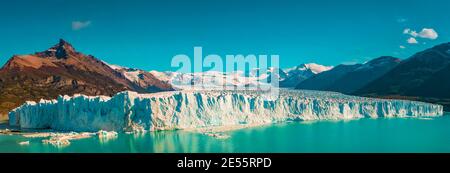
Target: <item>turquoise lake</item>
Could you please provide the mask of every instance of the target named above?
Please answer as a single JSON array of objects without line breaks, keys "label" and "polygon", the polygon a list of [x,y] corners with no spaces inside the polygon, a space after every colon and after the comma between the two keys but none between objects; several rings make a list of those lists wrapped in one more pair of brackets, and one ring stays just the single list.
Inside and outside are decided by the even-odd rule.
[{"label": "turquoise lake", "polygon": [[[434,118],[393,118],[365,119],[346,121],[290,122],[237,130],[224,133],[231,136],[227,139],[219,139],[202,134],[183,131],[165,131],[137,134],[119,134],[117,138],[106,141],[102,141],[95,137],[85,139],[73,140],[69,146],[63,147],[57,147],[41,142],[42,138],[26,138],[20,135],[0,135],[0,152],[41,153],[51,152],[88,153],[163,153],[188,153],[245,152],[260,152],[303,153],[330,152],[334,153],[347,152],[362,152],[366,153],[391,152],[434,152],[438,153],[445,152],[450,152],[450,114]],[[30,145],[18,145],[23,141],[30,141]]]}]

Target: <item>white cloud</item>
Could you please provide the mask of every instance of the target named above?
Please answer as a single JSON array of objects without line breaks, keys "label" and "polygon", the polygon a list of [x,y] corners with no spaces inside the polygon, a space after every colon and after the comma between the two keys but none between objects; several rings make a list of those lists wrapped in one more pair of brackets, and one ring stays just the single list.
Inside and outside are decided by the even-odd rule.
[{"label": "white cloud", "polygon": [[413,37],[409,37],[411,38],[407,39],[407,43],[412,44],[416,44],[419,42]]},{"label": "white cloud", "polygon": [[424,38],[431,39],[433,40],[438,38],[438,34],[434,29],[430,28],[423,28],[421,32],[418,35],[419,37]]},{"label": "white cloud", "polygon": [[405,46],[401,45],[400,44],[399,48],[403,49],[407,48]]},{"label": "white cloud", "polygon": [[424,28],[418,33],[414,30],[409,29],[411,28],[407,28],[403,30],[403,34],[411,35],[413,37],[418,37],[422,38],[429,39],[433,40],[438,38],[438,34],[434,29],[430,28]]},{"label": "white cloud", "polygon": [[72,30],[79,30],[87,27],[91,25],[92,22],[90,21],[73,21],[72,24]]}]

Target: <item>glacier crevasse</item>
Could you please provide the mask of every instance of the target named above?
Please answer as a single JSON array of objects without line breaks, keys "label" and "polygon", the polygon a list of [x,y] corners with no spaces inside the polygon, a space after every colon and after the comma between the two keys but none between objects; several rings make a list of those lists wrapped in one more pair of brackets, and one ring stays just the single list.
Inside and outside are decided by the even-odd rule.
[{"label": "glacier crevasse", "polygon": [[76,95],[72,97],[66,96],[60,96],[54,100],[42,100],[38,102],[27,102],[9,113],[9,122],[11,126],[17,126],[21,128],[47,128],[65,131],[95,131],[102,130],[127,131],[183,129],[220,126],[249,125],[255,125],[294,120],[331,120],[364,118],[438,116],[443,115],[443,107],[439,105],[413,101],[376,99],[344,95],[339,93],[318,91],[281,90],[278,99],[268,100],[256,92],[244,91],[177,91],[148,94],[140,94],[128,91],[121,92],[112,97]]}]

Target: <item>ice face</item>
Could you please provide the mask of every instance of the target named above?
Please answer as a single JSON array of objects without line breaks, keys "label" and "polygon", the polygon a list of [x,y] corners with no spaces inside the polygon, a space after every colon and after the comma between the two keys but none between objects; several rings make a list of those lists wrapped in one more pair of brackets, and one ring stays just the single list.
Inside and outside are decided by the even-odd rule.
[{"label": "ice face", "polygon": [[42,100],[38,103],[28,102],[13,110],[9,114],[10,125],[25,128],[50,128],[56,130],[85,131],[97,131],[101,130],[114,131],[165,130],[174,129],[184,129],[221,126],[250,125],[255,125],[294,120],[328,120],[387,117],[404,117],[437,116],[443,115],[443,107],[438,105],[412,101],[375,99],[351,96],[330,92],[287,90],[281,90],[279,99],[273,100],[266,100],[259,92],[243,91],[178,91],[149,94],[140,94],[128,91],[121,92],[111,98],[103,96],[92,97],[77,95],[73,97],[61,96],[55,100]]}]

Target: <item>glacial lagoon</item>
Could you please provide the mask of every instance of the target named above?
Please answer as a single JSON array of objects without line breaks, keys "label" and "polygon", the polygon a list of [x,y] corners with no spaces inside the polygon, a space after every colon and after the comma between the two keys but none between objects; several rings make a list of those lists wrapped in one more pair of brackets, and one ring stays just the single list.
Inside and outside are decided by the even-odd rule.
[{"label": "glacial lagoon", "polygon": [[[321,153],[326,152],[337,153],[346,152],[357,153],[361,152],[368,153],[388,152],[386,153],[419,152],[445,153],[450,152],[450,114],[446,112],[444,116],[437,117],[409,118],[382,118],[374,119],[368,118],[346,121],[342,120],[338,121],[286,122],[224,132],[230,138],[222,139],[199,133],[179,130],[175,131],[161,131],[129,134],[120,132],[117,137],[106,140],[96,137],[72,140],[70,145],[57,147],[53,145],[43,143],[41,138],[28,138],[18,134],[6,135],[0,135],[0,152],[5,153],[219,153],[223,152],[228,153],[240,152],[249,153],[267,152],[286,153]],[[19,143],[26,141],[30,143],[20,145]]]}]

